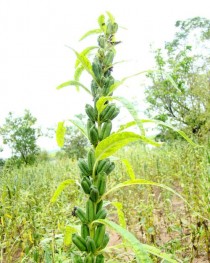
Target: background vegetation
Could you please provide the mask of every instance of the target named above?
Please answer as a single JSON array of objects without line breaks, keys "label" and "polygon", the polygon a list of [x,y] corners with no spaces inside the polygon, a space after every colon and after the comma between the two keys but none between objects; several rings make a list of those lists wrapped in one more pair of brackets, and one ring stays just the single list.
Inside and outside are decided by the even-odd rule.
[{"label": "background vegetation", "polygon": [[[181,139],[176,133],[164,128],[160,129],[156,139],[164,142],[161,148],[150,148],[138,143],[133,144],[117,154],[122,157],[128,159],[131,163],[137,178],[142,178],[163,184],[173,189],[185,198],[188,204],[165,189],[149,186],[135,186],[129,187],[109,196],[107,206],[110,212],[109,218],[117,222],[125,218],[128,229],[135,234],[142,243],[153,244],[168,253],[174,255],[178,262],[210,262],[210,226],[209,222],[210,208],[210,119],[209,69],[210,57],[209,51],[210,21],[202,18],[195,18],[190,20],[177,22],[177,33],[173,41],[166,43],[164,48],[153,51],[157,70],[149,73],[150,84],[146,90],[146,98],[148,105],[146,112],[150,117],[166,122],[173,123],[179,129],[185,132],[198,143],[200,147],[193,147]],[[37,145],[37,138],[42,135],[41,131],[35,128],[36,118],[27,110],[22,117],[15,117],[11,112],[0,130],[4,143],[9,145],[13,153],[12,157],[7,160],[0,160],[0,262],[69,262],[70,252],[76,248],[69,244],[66,234],[70,224],[75,224],[77,219],[71,215],[76,202],[82,207],[84,202],[79,190],[79,184],[72,185],[64,190],[54,205],[49,201],[60,182],[70,179],[78,179],[77,159],[85,155],[87,150],[87,143],[78,131],[71,127],[67,130],[66,141],[62,150],[55,154],[51,154],[40,151]],[[124,251],[119,245],[121,241],[119,236],[110,231],[111,240],[106,252],[106,262],[135,262],[135,256],[130,250]],[[117,166],[109,181],[110,187],[129,178],[123,163],[117,162]],[[157,258],[153,257],[154,262],[159,262]]]},{"label": "background vegetation", "polygon": [[[160,188],[148,186],[133,186],[109,196],[109,201],[122,203],[124,213],[128,229],[132,232],[144,243],[157,245],[165,251],[174,255],[183,262],[208,262],[210,253],[209,246],[209,224],[208,220],[210,211],[210,199],[209,194],[210,180],[209,176],[210,168],[210,157],[206,148],[193,148],[184,142],[177,142],[170,145],[166,145],[159,149],[148,149],[140,145],[135,145],[118,154],[129,159],[132,164],[137,177],[152,180],[156,182],[163,183],[179,192],[189,203],[191,208],[180,199],[169,192]],[[1,225],[0,232],[1,240],[0,244],[1,256],[1,262],[71,262],[67,260],[70,251],[75,247],[69,246],[64,237],[66,226],[75,222],[75,218],[71,214],[75,203],[83,205],[83,201],[78,186],[74,185],[64,190],[55,204],[50,204],[50,199],[59,183],[70,178],[76,179],[79,172],[75,161],[65,158],[61,160],[51,157],[51,161],[44,161],[32,166],[23,166],[19,169],[15,168],[11,171],[1,171],[1,204],[0,211]],[[129,258],[129,262],[135,262],[134,256],[130,251],[122,252],[119,247],[111,247],[119,244],[120,238],[115,234],[111,232],[111,241],[107,251],[111,251],[107,256],[107,262],[125,262],[125,258]],[[117,167],[109,182],[110,186],[129,178],[123,163],[117,163]],[[110,211],[110,218],[118,222],[117,209],[111,204],[107,204]],[[153,262],[158,262],[155,258]]]}]

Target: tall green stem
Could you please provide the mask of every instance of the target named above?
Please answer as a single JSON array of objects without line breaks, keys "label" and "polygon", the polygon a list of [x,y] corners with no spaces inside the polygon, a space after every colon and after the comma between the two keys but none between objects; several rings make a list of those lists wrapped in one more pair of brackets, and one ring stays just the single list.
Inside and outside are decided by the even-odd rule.
[{"label": "tall green stem", "polygon": [[118,115],[119,111],[115,104],[108,101],[105,102],[103,112],[98,112],[96,105],[98,100],[102,97],[110,95],[110,87],[116,82],[112,76],[113,64],[115,53],[115,33],[117,32],[118,26],[109,15],[109,20],[100,24],[101,29],[101,33],[98,38],[98,50],[93,60],[91,67],[92,67],[93,79],[91,83],[91,93],[93,97],[94,105],[86,104],[85,110],[88,117],[87,126],[87,133],[92,147],[90,150],[86,159],[81,159],[78,164],[81,172],[81,185],[87,197],[87,201],[85,207],[85,211],[78,206],[74,214],[81,220],[81,235],[75,234],[71,237],[73,242],[82,253],[80,256],[76,255],[74,259],[75,263],[87,262],[98,263],[104,263],[103,249],[108,245],[109,237],[105,230],[105,226],[100,224],[95,224],[93,220],[101,219],[105,219],[107,215],[107,211],[103,206],[103,202],[102,197],[106,190],[107,186],[106,184],[108,175],[112,172],[115,166],[113,162],[111,162],[109,158],[98,161],[95,157],[95,150],[98,144],[109,136],[110,136],[112,128],[112,120]]}]

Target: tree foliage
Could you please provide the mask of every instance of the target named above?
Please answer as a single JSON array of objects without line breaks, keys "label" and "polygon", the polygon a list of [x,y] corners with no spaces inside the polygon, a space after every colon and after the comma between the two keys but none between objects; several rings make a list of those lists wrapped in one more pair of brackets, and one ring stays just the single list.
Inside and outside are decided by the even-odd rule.
[{"label": "tree foliage", "polygon": [[19,161],[26,164],[30,164],[34,162],[39,151],[37,144],[37,139],[40,135],[40,131],[34,127],[37,119],[26,109],[23,117],[16,117],[10,112],[3,125],[0,129],[0,133],[3,139],[3,143],[9,146],[12,151],[12,158],[19,159]]},{"label": "tree foliage", "polygon": [[[189,134],[204,136],[204,134],[209,134],[210,128],[210,55],[210,21],[204,18],[196,17],[191,19],[176,22],[177,31],[174,38],[171,42],[166,42],[164,48],[159,48],[153,52],[156,66],[155,70],[148,74],[151,84],[146,90],[146,99],[149,105],[146,113],[150,116],[163,121],[169,121]],[[166,132],[169,136],[169,133],[162,129],[161,136],[166,138]]]},{"label": "tree foliage", "polygon": [[[67,128],[66,126],[65,136],[65,140],[64,145],[62,148],[62,149],[66,154],[69,158],[74,158],[78,159],[84,157],[87,153],[88,140],[84,136],[75,126],[68,126]],[[85,116],[81,114],[80,114],[76,116],[80,121],[84,121]]]}]

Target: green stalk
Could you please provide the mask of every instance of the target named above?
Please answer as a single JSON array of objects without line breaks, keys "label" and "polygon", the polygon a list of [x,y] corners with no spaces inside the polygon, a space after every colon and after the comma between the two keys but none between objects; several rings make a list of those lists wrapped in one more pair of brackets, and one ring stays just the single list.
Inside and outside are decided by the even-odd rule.
[{"label": "green stalk", "polygon": [[96,107],[96,103],[100,97],[107,96],[110,92],[110,88],[115,82],[111,74],[115,52],[114,48],[115,44],[114,36],[118,28],[117,24],[109,19],[103,26],[103,32],[98,38],[98,51],[93,60],[91,67],[93,69],[87,69],[91,72],[93,79],[91,83],[91,93],[93,97],[94,105],[86,105],[85,109],[88,117],[87,127],[87,131],[92,148],[89,152],[87,158],[79,161],[79,167],[81,171],[81,185],[86,195],[87,199],[86,206],[85,205],[86,212],[79,208],[76,209],[75,214],[80,220],[83,227],[81,231],[81,236],[77,235],[74,235],[73,242],[83,254],[82,254],[80,262],[75,256],[74,263],[83,262],[94,262],[96,261],[102,263],[104,262],[103,250],[107,244],[107,235],[105,231],[105,225],[96,224],[92,223],[97,219],[105,219],[106,215],[106,211],[103,206],[102,197],[106,188],[106,183],[108,175],[111,171],[110,165],[111,163],[109,159],[105,159],[99,161],[95,159],[95,150],[100,141],[111,135],[111,127],[110,122],[116,117],[119,112],[116,105],[107,101],[105,109],[99,114]]}]

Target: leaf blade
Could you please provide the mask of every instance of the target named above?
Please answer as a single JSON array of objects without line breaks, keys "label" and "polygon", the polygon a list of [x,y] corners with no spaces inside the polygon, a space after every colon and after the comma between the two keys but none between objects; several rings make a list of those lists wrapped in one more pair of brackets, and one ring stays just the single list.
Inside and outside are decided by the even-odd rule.
[{"label": "leaf blade", "polygon": [[83,54],[79,54],[76,50],[68,46],[68,48],[70,48],[75,54],[77,58],[80,62],[86,71],[95,79],[95,77],[92,70],[92,66],[91,63],[88,58],[84,55]]},{"label": "leaf blade", "polygon": [[121,202],[113,202],[111,203],[117,210],[117,212],[120,226],[121,226],[126,229],[126,222],[125,217],[123,211],[123,206]]},{"label": "leaf blade", "polygon": [[87,93],[91,95],[91,93],[89,89],[81,83],[75,80],[71,80],[66,82],[65,82],[58,86],[57,89],[60,89],[64,87],[71,86],[77,86],[75,87],[79,86],[83,88]]},{"label": "leaf blade", "polygon": [[106,219],[101,219],[94,221],[96,223],[100,223],[104,224],[109,227],[116,231],[116,232],[122,236],[124,240],[126,240],[131,247],[132,249],[135,253],[137,262],[140,263],[144,262],[145,263],[152,263],[152,262],[148,254],[142,245],[133,234],[132,234],[124,228],[113,222]]},{"label": "leaf blade", "polygon": [[[89,54],[92,50],[98,48],[97,46],[91,46],[86,48],[81,52],[78,54],[81,56],[85,56]],[[78,57],[75,63],[75,67],[76,69],[79,65],[80,63],[80,59],[79,61]]]},{"label": "leaf blade", "polygon": [[140,131],[143,136],[145,136],[145,131],[142,123],[138,116],[138,113],[135,108],[132,102],[130,102],[126,99],[123,97],[112,97],[116,100],[120,101],[123,105],[129,112],[133,118]]},{"label": "leaf blade", "polygon": [[117,151],[128,144],[139,140],[143,141],[143,142],[151,144],[155,146],[160,146],[160,144],[149,139],[145,137],[132,132],[122,132],[118,133],[115,133],[106,138],[97,145],[95,151],[95,155],[97,160],[101,160],[106,158],[112,155]]},{"label": "leaf blade", "polygon": [[127,159],[122,159],[122,161],[125,165],[126,166],[126,170],[128,174],[129,175],[131,180],[135,180],[136,178],[135,179],[135,174],[132,167],[130,163]]},{"label": "leaf blade", "polygon": [[162,121],[157,120],[153,119],[142,119],[141,121],[145,123],[147,122],[147,123],[151,122],[149,123],[154,123],[158,125],[164,126],[173,130],[179,134],[187,141],[193,146],[198,147],[198,146],[201,147],[203,146],[200,146],[193,142],[183,131],[179,130],[175,127],[169,124]]},{"label": "leaf blade", "polygon": [[69,121],[80,130],[83,135],[87,138],[88,138],[88,137],[87,133],[86,128],[80,120],[74,120],[70,119]]},{"label": "leaf blade", "polygon": [[139,72],[132,75],[126,77],[119,81],[114,83],[114,84],[110,86],[110,89],[109,94],[113,92],[114,91],[128,79],[139,75],[142,74],[150,72],[152,70],[145,70],[140,72]]},{"label": "leaf blade", "polygon": [[108,11],[106,11],[107,14],[112,24],[113,23],[115,22],[115,19],[113,15]]},{"label": "leaf blade", "polygon": [[65,228],[64,237],[64,245],[66,246],[70,246],[72,243],[72,235],[73,233],[77,233],[78,231],[75,227],[67,225]]},{"label": "leaf blade", "polygon": [[56,202],[57,199],[61,193],[67,186],[75,183],[75,180],[71,179],[68,179],[66,180],[61,183],[60,184],[57,188],[52,197],[50,201],[52,203]]},{"label": "leaf blade", "polygon": [[79,40],[80,41],[91,35],[95,34],[99,34],[103,31],[102,30],[97,28],[97,29],[90,30],[83,35]]},{"label": "leaf blade", "polygon": [[99,16],[98,19],[98,23],[101,30],[102,31],[104,32],[105,30],[105,17],[103,14]]},{"label": "leaf blade", "polygon": [[[84,67],[81,65],[77,67],[74,74],[74,80],[79,82],[81,76],[84,70]],[[77,90],[78,92],[79,90],[79,85],[75,85]]]},{"label": "leaf blade", "polygon": [[99,116],[101,112],[105,109],[107,105],[104,103],[109,100],[109,101],[113,100],[113,98],[109,96],[103,96],[99,98],[96,104],[97,112],[98,110],[98,114]]},{"label": "leaf blade", "polygon": [[64,121],[62,122],[58,122],[58,125],[56,131],[56,140],[59,147],[63,147],[64,143],[64,138],[66,130],[66,127],[64,125]]}]

